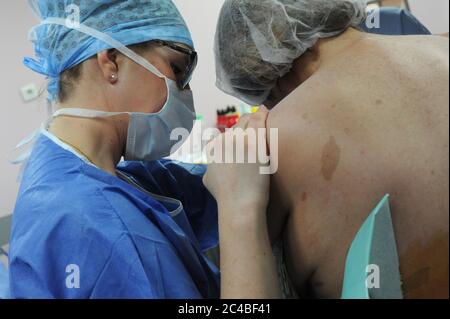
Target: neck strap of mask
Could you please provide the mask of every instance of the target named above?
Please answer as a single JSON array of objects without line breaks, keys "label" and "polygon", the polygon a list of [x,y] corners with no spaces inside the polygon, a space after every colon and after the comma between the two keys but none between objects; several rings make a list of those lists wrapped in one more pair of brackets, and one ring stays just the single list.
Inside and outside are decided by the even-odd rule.
[{"label": "neck strap of mask", "polygon": [[121,43],[105,33],[99,31],[82,24],[79,24],[75,26],[70,26],[67,20],[62,18],[48,18],[40,23],[42,24],[51,24],[60,25],[74,30],[85,34],[97,39],[109,45],[123,54],[135,62],[156,75],[161,78],[167,78],[160,71],[145,59]]}]

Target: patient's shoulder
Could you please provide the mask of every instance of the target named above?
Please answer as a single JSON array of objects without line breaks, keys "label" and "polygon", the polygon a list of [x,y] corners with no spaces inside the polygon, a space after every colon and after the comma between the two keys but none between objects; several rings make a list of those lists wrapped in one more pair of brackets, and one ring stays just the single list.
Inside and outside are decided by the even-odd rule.
[{"label": "patient's shoulder", "polygon": [[328,139],[331,135],[339,135],[340,140],[347,139],[351,136],[348,132],[355,126],[357,121],[363,120],[361,116],[363,112],[360,106],[355,106],[355,97],[348,93],[346,88],[337,83],[333,85],[324,82],[320,76],[309,80],[300,86],[286,98],[277,105],[270,113],[268,119],[268,128],[277,129],[279,133],[279,139],[284,143],[296,141],[298,146],[307,147],[311,150],[318,147],[318,140],[325,138]]},{"label": "patient's shoulder", "polygon": [[[269,131],[269,141],[272,155],[276,152],[272,159],[277,170],[274,180],[286,190],[291,202],[299,200],[303,193],[313,190],[318,193],[331,187],[348,192],[357,191],[362,194],[374,192],[373,185],[379,185],[382,189],[385,183],[374,184],[372,176],[378,176],[382,179],[385,162],[380,160],[380,144],[373,136],[378,135],[382,138],[384,133],[377,134],[383,129],[377,119],[378,114],[370,114],[372,106],[383,101],[370,96],[365,101],[357,100],[349,94],[341,84],[333,85],[325,83],[319,79],[313,80],[300,87],[271,111],[268,120],[268,128],[277,130],[277,141]],[[393,181],[393,176],[387,181]],[[371,178],[373,183],[368,182]]]}]

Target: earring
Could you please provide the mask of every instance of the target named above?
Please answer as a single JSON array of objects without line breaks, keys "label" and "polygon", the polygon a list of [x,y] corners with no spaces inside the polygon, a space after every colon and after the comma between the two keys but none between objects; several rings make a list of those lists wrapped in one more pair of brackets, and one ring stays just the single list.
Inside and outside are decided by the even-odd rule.
[{"label": "earring", "polygon": [[115,74],[111,74],[110,77],[111,80],[115,82],[117,79],[117,75]]}]

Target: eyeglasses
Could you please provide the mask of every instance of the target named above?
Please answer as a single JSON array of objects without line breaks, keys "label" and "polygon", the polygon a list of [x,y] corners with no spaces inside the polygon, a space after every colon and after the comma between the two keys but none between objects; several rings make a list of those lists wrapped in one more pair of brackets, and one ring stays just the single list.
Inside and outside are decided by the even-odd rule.
[{"label": "eyeglasses", "polygon": [[198,62],[198,55],[196,51],[175,43],[161,40],[155,40],[151,42],[153,42],[163,46],[165,46],[182,53],[188,56],[188,62],[185,69],[180,72],[175,72],[177,77],[177,84],[180,89],[184,90],[189,85]]}]

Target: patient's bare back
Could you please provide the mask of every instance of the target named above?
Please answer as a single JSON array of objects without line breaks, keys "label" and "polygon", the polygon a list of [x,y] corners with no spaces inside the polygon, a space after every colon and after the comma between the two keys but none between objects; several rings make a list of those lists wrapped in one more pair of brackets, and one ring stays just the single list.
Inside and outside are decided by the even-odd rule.
[{"label": "patient's bare back", "polygon": [[[340,297],[345,259],[350,244],[364,220],[386,193],[391,194],[391,203],[400,259],[404,293],[406,297],[448,297],[448,243],[449,209],[448,203],[449,179],[449,47],[447,38],[427,36],[407,37],[375,37],[359,42],[354,48],[325,63],[317,72],[271,112],[268,125],[279,129],[279,172],[273,177],[275,207],[290,212],[284,234],[289,272],[299,291],[309,285],[317,297]],[[271,211],[270,219],[279,218]]]}]

